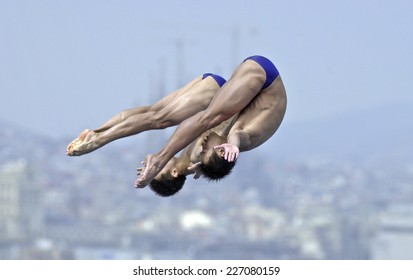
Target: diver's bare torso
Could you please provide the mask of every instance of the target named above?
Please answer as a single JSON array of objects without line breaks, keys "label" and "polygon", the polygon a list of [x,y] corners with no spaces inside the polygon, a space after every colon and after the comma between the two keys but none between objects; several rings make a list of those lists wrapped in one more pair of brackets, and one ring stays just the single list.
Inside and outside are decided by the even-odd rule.
[{"label": "diver's bare torso", "polygon": [[279,75],[270,86],[262,91],[253,99],[249,105],[240,112],[235,122],[232,126],[228,134],[229,139],[234,133],[242,133],[244,134],[239,144],[239,149],[241,152],[253,149],[259,146],[265,142],[276,132],[280,125],[285,114],[287,101],[286,92],[281,78]]}]

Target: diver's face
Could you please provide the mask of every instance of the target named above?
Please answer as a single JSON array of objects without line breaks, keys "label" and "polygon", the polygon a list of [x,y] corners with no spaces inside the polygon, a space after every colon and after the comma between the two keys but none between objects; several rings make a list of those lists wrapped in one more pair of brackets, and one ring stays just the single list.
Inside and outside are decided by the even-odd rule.
[{"label": "diver's face", "polygon": [[208,163],[211,156],[216,152],[219,156],[223,157],[224,148],[220,148],[215,146],[220,145],[225,142],[225,138],[222,137],[213,132],[209,133],[204,139],[202,143],[202,150],[200,154],[200,158],[201,162],[206,163]]}]

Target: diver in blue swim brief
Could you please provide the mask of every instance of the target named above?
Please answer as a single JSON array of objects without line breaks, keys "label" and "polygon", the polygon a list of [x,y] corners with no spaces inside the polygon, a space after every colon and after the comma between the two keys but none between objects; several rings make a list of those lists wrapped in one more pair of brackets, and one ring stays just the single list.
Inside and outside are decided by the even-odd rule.
[{"label": "diver in blue swim brief", "polygon": [[138,178],[135,183],[135,187],[142,188],[149,184],[165,166],[172,157],[199,137],[206,131],[235,116],[237,120],[232,124],[229,135],[224,139],[219,139],[211,134],[205,140],[202,146],[203,152],[201,156],[201,162],[207,163],[211,156],[218,157],[220,162],[212,173],[215,173],[213,178],[222,178],[223,162],[233,166],[240,152],[251,150],[259,146],[265,142],[276,132],[282,121],[286,110],[286,92],[280,74],[272,62],[263,56],[251,56],[242,62],[234,71],[231,77],[222,87],[206,109],[187,119],[180,124],[164,146],[156,154],[148,154],[144,161],[144,167],[139,169]]},{"label": "diver in blue swim brief", "polygon": [[253,56],[251,56],[245,59],[244,62],[248,60],[252,60],[256,62],[265,70],[267,78],[262,88],[263,89],[267,88],[268,86],[272,84],[275,79],[279,76],[279,72],[275,66],[270,60],[265,57],[257,55]]},{"label": "diver in blue swim brief", "polygon": [[[177,125],[185,119],[197,113],[202,110],[206,109],[218,90],[222,87],[226,80],[220,76],[212,73],[207,73],[198,77],[185,86],[178,90],[163,98],[154,104],[149,106],[144,106],[126,110],[116,115],[103,124],[100,128],[93,130],[86,129],[75,139],[67,146],[66,154],[70,156],[78,156],[89,153],[103,146],[112,141],[125,137],[137,134],[144,131],[155,129],[161,129],[172,126]],[[214,79],[206,79],[211,76]]]}]

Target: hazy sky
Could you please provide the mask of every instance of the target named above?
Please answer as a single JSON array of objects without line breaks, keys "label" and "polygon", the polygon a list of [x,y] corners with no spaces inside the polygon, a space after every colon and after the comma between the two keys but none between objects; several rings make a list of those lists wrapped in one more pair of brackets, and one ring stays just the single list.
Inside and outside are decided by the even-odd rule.
[{"label": "hazy sky", "polygon": [[181,85],[206,72],[216,72],[228,78],[236,65],[249,55],[260,54],[272,59],[279,69],[285,83],[289,100],[286,121],[294,121],[329,117],[354,110],[366,109],[388,103],[413,102],[412,66],[413,62],[413,2],[408,0],[370,1],[357,0],[341,1],[316,0],[268,1],[219,0],[205,1],[162,1],[158,0],[138,1],[39,1],[0,0],[0,119],[55,137],[75,136],[85,127],[94,128],[119,111],[133,106],[144,105],[159,98],[161,89],[171,92]]}]

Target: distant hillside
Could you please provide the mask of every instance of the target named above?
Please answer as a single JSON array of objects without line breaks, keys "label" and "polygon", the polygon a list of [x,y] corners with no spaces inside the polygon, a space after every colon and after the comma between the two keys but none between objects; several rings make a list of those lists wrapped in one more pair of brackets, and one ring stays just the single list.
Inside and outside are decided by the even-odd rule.
[{"label": "distant hillside", "polygon": [[51,141],[46,137],[37,134],[4,121],[0,120],[0,159],[5,160],[18,158],[22,157],[30,159],[37,158],[42,155],[47,154],[49,149],[53,149],[55,145],[53,141]]},{"label": "distant hillside", "polygon": [[274,147],[276,156],[285,159],[295,159],[324,158],[336,160],[345,160],[366,162],[381,160],[413,160],[413,104],[407,103],[405,104],[389,105],[384,107],[361,111],[322,120],[291,123],[285,122],[270,146],[266,145],[264,150],[265,154]]}]

